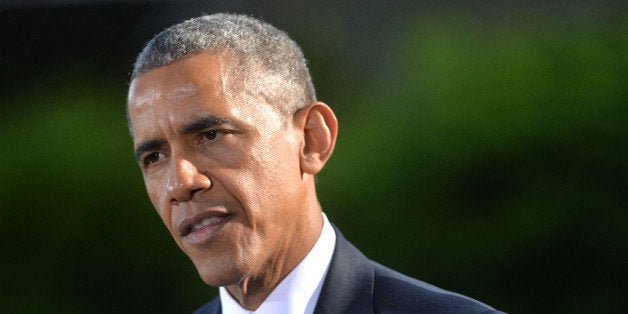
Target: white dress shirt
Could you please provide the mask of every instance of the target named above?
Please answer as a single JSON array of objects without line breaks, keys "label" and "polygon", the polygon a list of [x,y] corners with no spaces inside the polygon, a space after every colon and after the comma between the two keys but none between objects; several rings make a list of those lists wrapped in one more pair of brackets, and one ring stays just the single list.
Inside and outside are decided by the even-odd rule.
[{"label": "white dress shirt", "polygon": [[311,314],[314,310],[323,285],[324,280],[334,251],[336,236],[334,231],[325,214],[322,214],[324,222],[322,231],[317,241],[310,251],[305,257],[279,284],[263,302],[258,309],[254,311],[250,311],[242,307],[229,293],[225,287],[220,287],[219,290],[222,312],[228,314],[263,314],[288,313],[292,314],[301,313]]}]

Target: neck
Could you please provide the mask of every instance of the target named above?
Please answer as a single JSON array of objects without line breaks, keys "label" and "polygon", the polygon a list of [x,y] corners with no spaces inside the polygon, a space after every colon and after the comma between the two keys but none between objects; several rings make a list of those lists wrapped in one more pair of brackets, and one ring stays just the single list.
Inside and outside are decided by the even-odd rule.
[{"label": "neck", "polygon": [[318,239],[322,231],[323,223],[321,212],[321,208],[318,202],[315,198],[312,206],[303,210],[296,223],[286,226],[286,235],[278,245],[281,249],[269,256],[264,264],[247,276],[238,284],[230,285],[225,287],[230,294],[237,300],[242,307],[252,311],[256,310],[286,276],[302,261],[312,248]]}]

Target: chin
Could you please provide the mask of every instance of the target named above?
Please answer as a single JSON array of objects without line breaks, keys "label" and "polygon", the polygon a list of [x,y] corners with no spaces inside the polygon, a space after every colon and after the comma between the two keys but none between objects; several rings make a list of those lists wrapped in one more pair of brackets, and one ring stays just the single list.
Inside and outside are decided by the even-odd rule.
[{"label": "chin", "polygon": [[215,287],[221,287],[239,284],[243,280],[243,276],[237,276],[230,278],[223,276],[218,277],[213,274],[207,274],[199,273],[200,276],[204,283],[210,286]]},{"label": "chin", "polygon": [[232,263],[224,267],[217,267],[208,262],[199,265],[195,263],[199,275],[205,284],[215,287],[226,286],[238,284],[243,280],[244,276],[244,272],[239,272]]}]

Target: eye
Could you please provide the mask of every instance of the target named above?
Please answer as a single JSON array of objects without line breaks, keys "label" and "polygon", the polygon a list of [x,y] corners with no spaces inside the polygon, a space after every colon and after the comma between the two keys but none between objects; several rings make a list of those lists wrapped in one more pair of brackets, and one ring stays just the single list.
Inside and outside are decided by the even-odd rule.
[{"label": "eye", "polygon": [[226,132],[224,131],[214,130],[210,130],[202,133],[201,132],[202,140],[214,141],[218,139],[223,136]]},{"label": "eye", "polygon": [[204,138],[205,139],[210,140],[214,140],[216,139],[218,135],[218,131],[212,130],[211,131],[203,132],[202,134]]},{"label": "eye", "polygon": [[158,162],[165,157],[165,154],[161,152],[154,152],[145,156],[142,160],[142,162],[145,167],[155,163]]}]

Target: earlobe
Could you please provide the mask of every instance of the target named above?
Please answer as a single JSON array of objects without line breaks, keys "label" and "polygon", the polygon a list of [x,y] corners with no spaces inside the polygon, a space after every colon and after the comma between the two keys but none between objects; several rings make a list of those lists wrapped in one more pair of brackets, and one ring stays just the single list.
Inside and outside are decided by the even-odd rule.
[{"label": "earlobe", "polygon": [[338,122],[331,108],[323,102],[315,102],[302,109],[305,121],[303,122],[303,136],[304,144],[301,153],[301,168],[304,173],[315,174],[321,170],[331,155],[333,151],[337,137],[338,127]]}]

